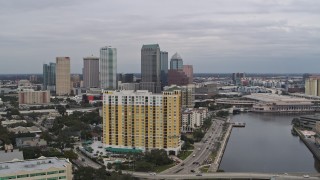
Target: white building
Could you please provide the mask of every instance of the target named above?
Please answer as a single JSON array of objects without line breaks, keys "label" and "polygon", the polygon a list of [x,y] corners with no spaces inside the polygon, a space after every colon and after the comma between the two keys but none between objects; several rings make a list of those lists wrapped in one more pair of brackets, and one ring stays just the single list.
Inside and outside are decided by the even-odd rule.
[{"label": "white building", "polygon": [[73,176],[72,175],[72,163],[67,159],[59,159],[55,157],[40,157],[39,159],[25,160],[23,161],[19,160],[15,160],[7,162],[0,162],[0,179],[3,180],[11,179],[28,180],[38,180],[42,179],[53,180],[61,180],[59,179],[68,180],[72,180]]},{"label": "white building", "polygon": [[253,106],[252,111],[257,112],[312,112],[316,110],[312,101],[304,98],[299,98],[291,96],[286,96],[274,94],[265,93],[261,94],[262,93],[256,93],[258,94],[253,94],[245,96],[243,97],[257,101],[256,102]]},{"label": "white building", "polygon": [[198,107],[200,108],[189,108],[183,111],[182,114],[182,124],[181,131],[184,133],[188,132],[192,132],[196,129],[202,126],[205,118],[207,118],[208,114],[208,108],[202,107]]}]

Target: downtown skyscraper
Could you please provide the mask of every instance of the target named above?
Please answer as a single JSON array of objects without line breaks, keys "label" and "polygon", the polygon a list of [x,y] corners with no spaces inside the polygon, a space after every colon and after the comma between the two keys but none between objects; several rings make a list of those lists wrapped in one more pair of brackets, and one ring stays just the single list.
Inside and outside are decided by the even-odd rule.
[{"label": "downtown skyscraper", "polygon": [[161,65],[160,48],[158,44],[152,44],[148,45],[143,45],[141,51],[141,89],[143,90],[147,90],[154,93],[160,93],[161,91]]},{"label": "downtown skyscraper", "polygon": [[57,57],[56,60],[56,94],[60,96],[67,95],[68,95],[71,93],[70,72],[70,57]]},{"label": "downtown skyscraper", "polygon": [[55,91],[56,79],[56,65],[55,63],[52,63],[48,64],[43,64],[43,90],[46,90]]},{"label": "downtown skyscraper", "polygon": [[161,76],[160,78],[161,82],[161,90],[163,90],[163,86],[164,87],[168,85],[168,52],[164,51],[160,51],[160,64],[161,68],[160,66]]},{"label": "downtown skyscraper", "polygon": [[95,88],[99,87],[99,59],[100,58],[91,56],[92,57],[84,57],[83,60],[84,65],[83,72],[83,84],[85,88]]},{"label": "downtown skyscraper", "polygon": [[117,50],[116,48],[112,48],[109,46],[105,46],[100,49],[100,66],[99,64],[100,73],[99,77],[100,83],[100,88],[103,89],[113,90],[117,89]]}]

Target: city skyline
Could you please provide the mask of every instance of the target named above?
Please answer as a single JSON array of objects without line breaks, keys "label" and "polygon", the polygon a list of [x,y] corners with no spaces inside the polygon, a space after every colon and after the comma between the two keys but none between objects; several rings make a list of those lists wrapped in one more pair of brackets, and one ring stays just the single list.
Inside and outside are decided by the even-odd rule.
[{"label": "city skyline", "polygon": [[[107,3],[102,1],[90,2],[85,1],[55,2],[47,1],[22,3],[17,1],[2,2],[0,8],[2,17],[0,22],[5,25],[0,33],[0,74],[9,74],[18,71],[22,73],[41,73],[42,64],[53,61],[58,56],[66,56],[71,57],[71,73],[78,73],[82,72],[82,59],[88,54],[99,55],[99,48],[107,44],[118,48],[118,72],[140,72],[140,49],[143,44],[157,43],[168,52],[170,58],[176,51],[183,56],[185,63],[194,65],[194,72],[219,73],[225,72],[280,73],[305,72],[316,73],[320,55],[319,48],[319,27],[316,22],[319,18],[320,2],[314,1],[263,1],[259,0],[223,1],[205,1],[201,3],[190,1],[169,1],[146,3],[147,1],[140,0],[135,2],[120,1]],[[22,62],[29,62],[22,68],[15,66]],[[305,66],[310,63],[314,66]],[[59,15],[53,13],[60,11]],[[157,8],[161,5],[165,8]]]}]

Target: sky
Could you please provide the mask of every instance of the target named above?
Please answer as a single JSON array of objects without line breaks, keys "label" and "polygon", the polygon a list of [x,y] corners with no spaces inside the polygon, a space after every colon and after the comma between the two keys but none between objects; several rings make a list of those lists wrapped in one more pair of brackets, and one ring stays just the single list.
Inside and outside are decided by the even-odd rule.
[{"label": "sky", "polygon": [[42,64],[52,62],[59,56],[69,56],[71,60],[71,73],[81,73],[83,65],[83,57],[94,55],[99,57],[99,49],[104,46],[111,46],[117,48],[118,73],[140,73],[141,59],[140,52],[143,44],[159,44],[161,50],[169,52],[169,59],[176,51],[180,54],[186,64],[193,65],[195,73],[224,73],[235,72],[258,73],[319,73],[320,69],[320,1],[316,0],[160,0],[27,0],[0,0],[0,74],[25,73],[42,73]]}]

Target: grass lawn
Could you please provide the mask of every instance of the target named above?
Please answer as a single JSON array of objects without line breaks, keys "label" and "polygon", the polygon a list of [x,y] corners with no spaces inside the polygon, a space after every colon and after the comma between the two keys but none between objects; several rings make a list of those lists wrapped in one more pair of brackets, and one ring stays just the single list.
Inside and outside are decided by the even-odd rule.
[{"label": "grass lawn", "polygon": [[155,172],[158,173],[159,173],[174,166],[175,166],[175,163],[172,163],[172,164],[160,166],[155,167]]},{"label": "grass lawn", "polygon": [[193,151],[181,151],[178,156],[178,158],[182,159],[180,160],[184,160],[191,154],[192,154]]},{"label": "grass lawn", "polygon": [[205,167],[201,167],[200,170],[202,173],[207,173],[209,168],[209,166],[203,166]]}]

